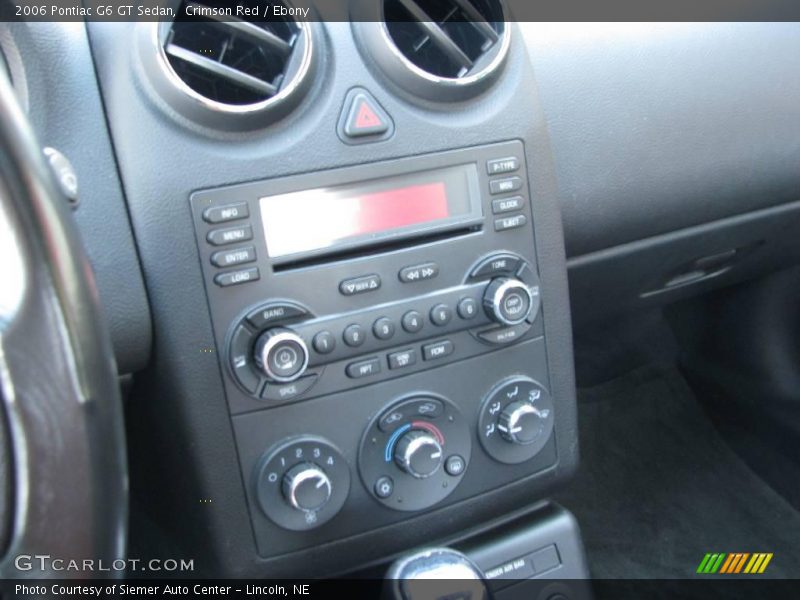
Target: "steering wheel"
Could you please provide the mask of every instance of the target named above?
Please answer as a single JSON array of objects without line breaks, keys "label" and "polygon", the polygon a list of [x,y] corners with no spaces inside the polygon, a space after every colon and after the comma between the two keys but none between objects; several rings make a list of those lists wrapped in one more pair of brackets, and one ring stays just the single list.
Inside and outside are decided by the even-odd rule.
[{"label": "steering wheel", "polygon": [[[128,501],[127,476],[122,406],[111,340],[99,302],[93,274],[67,205],[5,74],[0,72],[0,552],[0,578],[86,577],[114,573],[113,562],[125,557]],[[66,569],[70,559],[81,565],[86,558],[113,570],[89,573]]]}]

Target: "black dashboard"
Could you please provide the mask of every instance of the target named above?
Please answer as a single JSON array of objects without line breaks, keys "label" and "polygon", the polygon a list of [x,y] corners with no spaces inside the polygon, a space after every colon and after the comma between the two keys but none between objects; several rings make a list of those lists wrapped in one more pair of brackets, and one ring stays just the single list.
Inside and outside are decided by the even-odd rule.
[{"label": "black dashboard", "polygon": [[[206,65],[203,51],[220,40],[208,35],[199,47],[178,23],[9,23],[0,28],[0,42],[11,77],[42,142],[63,152],[74,165],[80,185],[80,205],[74,214],[95,269],[99,294],[107,311],[120,375],[136,374],[127,419],[134,516],[141,509],[165,540],[179,540],[215,574],[248,577],[338,574],[379,562],[419,544],[464,539],[523,514],[566,482],[578,464],[572,328],[627,310],[661,304],[799,261],[796,234],[800,225],[800,31],[796,24],[542,24],[502,22],[486,1],[480,54],[460,57],[442,41],[454,70],[439,71],[428,54],[409,67],[403,30],[374,21],[346,22],[346,11],[318,3],[318,20],[297,24],[290,19],[259,42],[283,57],[279,84],[253,82],[254,75]],[[206,88],[196,69],[236,79],[247,92]],[[206,26],[217,35],[226,23],[212,18]],[[400,201],[405,212],[386,209]]]}]

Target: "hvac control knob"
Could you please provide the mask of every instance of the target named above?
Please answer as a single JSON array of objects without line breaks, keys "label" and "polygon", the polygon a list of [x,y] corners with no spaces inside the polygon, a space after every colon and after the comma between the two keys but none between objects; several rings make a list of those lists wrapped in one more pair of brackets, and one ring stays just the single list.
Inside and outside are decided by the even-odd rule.
[{"label": "hvac control knob", "polygon": [[271,380],[282,383],[296,380],[304,373],[308,365],[309,355],[307,345],[301,337],[289,329],[281,328],[275,328],[266,331],[260,335],[256,342],[254,351],[256,364]]},{"label": "hvac control knob", "polygon": [[523,445],[531,444],[541,435],[544,425],[543,417],[538,408],[528,402],[516,401],[505,407],[499,418],[498,429],[505,440],[512,443]]},{"label": "hvac control knob", "polygon": [[437,472],[442,463],[443,449],[436,437],[427,431],[419,430],[411,430],[402,437],[397,443],[394,454],[395,461],[402,470],[415,478],[422,479],[429,477]]},{"label": "hvac control knob", "polygon": [[331,497],[332,491],[331,480],[321,468],[312,463],[301,463],[290,469],[284,476],[282,484],[282,491],[285,499],[293,508],[303,511],[316,511],[323,507]]},{"label": "hvac control knob", "polygon": [[525,321],[531,313],[533,302],[531,291],[522,281],[512,278],[500,277],[492,280],[486,289],[483,301],[484,307],[489,317],[499,323],[510,326],[519,324]]}]

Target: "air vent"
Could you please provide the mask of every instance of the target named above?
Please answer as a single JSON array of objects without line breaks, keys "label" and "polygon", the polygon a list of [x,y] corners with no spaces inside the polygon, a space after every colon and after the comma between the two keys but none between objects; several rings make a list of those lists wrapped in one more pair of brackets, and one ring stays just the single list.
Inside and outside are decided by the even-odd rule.
[{"label": "air vent", "polygon": [[510,30],[502,0],[370,0],[352,0],[358,7],[361,22],[354,24],[354,29],[367,61],[375,66],[404,92],[431,100],[445,102],[465,99],[487,89],[497,78],[506,59],[510,45]]},{"label": "air vent", "polygon": [[435,76],[454,79],[465,78],[486,66],[484,59],[499,44],[504,32],[503,13],[499,3],[485,0],[384,0],[384,17],[389,35],[400,52],[412,63],[424,71]]},{"label": "air vent", "polygon": [[[270,118],[282,116],[296,104],[303,90],[307,88],[312,65],[312,34],[309,24],[274,15],[289,12],[289,7],[281,2],[240,1],[235,4],[218,0],[204,0],[200,2],[183,0],[175,22],[157,25],[156,42],[162,70],[173,90],[161,86],[173,106],[205,124],[230,126],[235,120],[240,125],[268,123]],[[262,16],[267,9],[270,18],[258,17],[251,21],[235,16],[258,9]],[[245,7],[248,11],[237,11],[237,7]]]}]

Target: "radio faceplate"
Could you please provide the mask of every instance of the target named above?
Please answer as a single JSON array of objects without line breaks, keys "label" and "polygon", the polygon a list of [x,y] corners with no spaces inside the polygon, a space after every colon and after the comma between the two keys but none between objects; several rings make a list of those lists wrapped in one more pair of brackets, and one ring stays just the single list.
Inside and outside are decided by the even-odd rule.
[{"label": "radio faceplate", "polygon": [[[236,414],[324,395],[418,372],[491,351],[521,338],[542,335],[542,322],[510,332],[512,339],[502,340],[503,327],[493,326],[482,305],[482,294],[492,277],[520,275],[538,297],[538,278],[533,246],[529,193],[522,142],[505,143],[198,192],[190,197],[218,350],[223,363],[230,411]],[[352,241],[290,256],[270,257],[260,205],[262,198],[291,197],[305,190],[327,190],[333,204],[337,202],[334,191],[354,187],[380,189],[382,181],[391,181],[394,186],[436,181],[437,173],[449,173],[456,167],[467,171],[464,186],[451,186],[459,193],[468,193],[470,198],[458,200],[460,214],[384,235],[376,232],[367,240],[357,235],[358,247]],[[300,335],[309,354],[309,375],[289,382],[270,381],[258,364],[254,351],[260,334],[269,329],[288,326]],[[435,342],[452,342],[455,335],[462,341],[425,361],[426,349]],[[397,353],[412,351],[414,364],[397,365]],[[313,213],[295,225],[300,231],[316,221]],[[463,301],[470,299],[477,310],[465,319]],[[375,334],[382,323],[394,331],[385,339]],[[492,258],[507,256],[510,262],[492,270]],[[416,315],[422,325],[418,331],[403,322]],[[435,310],[443,311],[442,319],[435,319]],[[353,220],[352,210],[341,219]]]},{"label": "radio faceplate", "polygon": [[[543,471],[557,462],[557,441],[551,433],[558,410],[558,397],[542,409],[485,415],[489,394],[501,381],[535,381],[548,401],[549,378],[533,224],[534,220],[523,143],[515,141],[197,192],[190,199],[220,361],[257,540],[262,556],[283,554],[411,518],[417,511],[451,504]],[[350,225],[330,224],[338,233],[294,244],[283,231],[279,247],[305,249],[271,258],[261,210],[262,198],[283,197],[286,202],[305,190],[320,190],[331,203],[350,206],[340,217]],[[264,498],[279,498],[302,477],[323,477],[326,465],[315,465],[310,440],[319,440],[320,451],[332,447],[349,466],[348,492],[337,515],[327,514],[329,507],[305,511],[302,527],[263,505]],[[421,188],[427,199],[440,207],[435,211],[420,210],[420,202],[409,202],[417,213],[386,218],[376,230],[375,207]],[[511,424],[547,433],[535,441],[535,452],[516,452],[525,460],[507,459],[502,446],[524,437],[502,429]],[[425,398],[440,398],[448,416],[412,415],[389,408],[416,405]],[[264,469],[286,459],[274,448],[294,448],[294,444],[306,453],[277,470]],[[298,223],[286,227],[321,229],[313,213],[297,217]],[[345,484],[327,472],[330,495],[335,498]],[[392,428],[381,429],[385,414],[400,414]],[[442,433],[441,437],[426,435],[426,425]],[[438,174],[447,172],[451,179],[438,183]],[[449,194],[458,192],[470,197],[454,199]],[[463,186],[451,174],[462,173]],[[326,208],[326,221],[336,217]],[[436,494],[433,486],[449,490]]]}]

